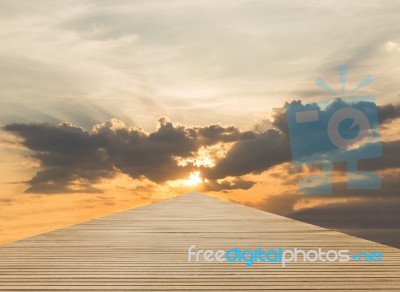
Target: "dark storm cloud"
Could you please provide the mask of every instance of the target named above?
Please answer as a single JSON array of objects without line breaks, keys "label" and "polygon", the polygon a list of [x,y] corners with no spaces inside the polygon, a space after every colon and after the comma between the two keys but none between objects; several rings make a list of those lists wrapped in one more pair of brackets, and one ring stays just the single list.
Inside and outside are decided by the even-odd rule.
[{"label": "dark storm cloud", "polygon": [[[346,182],[333,183],[333,193],[329,195],[308,195],[292,193],[284,193],[277,195],[269,196],[263,201],[257,205],[252,206],[262,210],[282,215],[298,220],[336,230],[393,246],[400,247],[400,231],[399,227],[400,217],[399,208],[400,204],[399,191],[400,187],[399,176],[399,171],[391,171],[381,176],[382,181],[382,185],[381,189],[373,190],[348,190]],[[297,210],[296,204],[311,203],[316,200],[326,200],[327,204]],[[339,199],[342,201],[334,202]]]},{"label": "dark storm cloud", "polygon": [[[372,199],[366,198],[362,200],[340,203],[329,204],[315,207],[289,214],[291,218],[325,227],[339,230],[350,233],[354,232],[358,235],[367,239],[390,245],[399,248],[400,246],[400,230],[399,228],[400,216],[399,208],[400,204],[400,198],[382,198]],[[382,232],[375,233],[378,228]]]},{"label": "dark storm cloud", "polygon": [[388,104],[386,105],[378,106],[378,113],[379,119],[381,124],[387,123],[395,119],[400,118],[400,104]]},{"label": "dark storm cloud", "polygon": [[221,159],[213,168],[204,170],[208,178],[216,179],[231,176],[239,176],[251,173],[260,173],[275,165],[280,164],[290,159],[290,153],[288,141],[286,135],[273,129],[270,129],[265,132],[254,134],[254,138],[236,142],[228,152],[225,158]]},{"label": "dark storm cloud", "polygon": [[[381,177],[382,181],[382,185],[380,189],[347,189],[347,182],[339,182],[333,183],[333,193],[329,195],[315,195],[291,193],[285,193],[278,195],[268,196],[263,203],[258,206],[261,209],[272,212],[277,212],[281,214],[288,215],[295,212],[295,204],[301,200],[324,199],[330,200],[331,199],[352,199],[361,200],[365,199],[378,200],[384,198],[390,200],[400,199],[399,196],[400,183],[398,178],[400,173],[398,172],[391,172],[387,173]],[[299,174],[289,183],[285,182],[289,185],[296,185],[299,181],[300,178],[305,178],[305,176]]]},{"label": "dark storm cloud", "polygon": [[242,132],[237,128],[233,126],[225,127],[220,126],[222,125],[211,125],[206,127],[200,128],[195,128],[200,136],[204,137],[204,145],[211,145],[215,144],[219,142],[234,142],[240,140],[244,140],[248,139],[255,138],[255,134],[252,131]]},{"label": "dark storm cloud", "polygon": [[[346,183],[334,183],[333,188],[333,194],[327,196],[315,195],[301,195],[293,193],[286,193],[267,197],[263,203],[259,204],[257,208],[328,228],[333,229],[400,248],[400,231],[399,227],[400,217],[399,209],[400,203],[399,192],[400,188],[399,173],[396,169],[400,167],[400,141],[382,142],[383,153],[381,157],[359,160],[358,165],[360,170],[373,171],[381,171],[382,188],[378,190],[349,190]],[[274,110],[273,119],[270,124],[282,134],[288,134],[287,119],[285,109],[290,105],[299,105],[302,101],[294,101],[286,103],[284,107]],[[384,127],[394,120],[400,117],[400,105],[388,104],[377,107],[380,125]],[[296,204],[305,201],[311,202],[316,199],[339,200],[351,199],[343,202],[322,205],[296,211]],[[276,174],[284,178],[285,183],[292,185],[298,184],[301,174],[289,174],[290,166],[285,177],[284,173]],[[335,171],[339,171],[345,174],[347,170],[346,162],[335,164]]]},{"label": "dark storm cloud", "polygon": [[[288,128],[286,112],[286,108],[293,105],[298,105],[305,104],[298,100],[294,100],[290,102],[286,102],[282,108],[275,108],[272,115],[273,119],[271,123],[273,127],[287,134],[288,132]],[[380,124],[383,125],[390,122],[395,119],[400,118],[400,104],[388,104],[384,105],[378,105],[377,108],[379,120]],[[335,102],[341,101],[338,98]]]},{"label": "dark storm cloud", "polygon": [[[376,171],[388,169],[394,169],[400,167],[400,140],[396,141],[389,141],[381,142],[382,148],[382,155],[378,157],[371,158],[365,159],[361,159],[357,161],[359,171]],[[339,162],[334,164],[335,170],[343,172],[347,172],[347,166],[346,162]],[[308,166],[311,170],[320,169],[320,165],[310,165]]]},{"label": "dark storm cloud", "polygon": [[294,100],[290,102],[286,102],[284,106],[281,108],[275,108],[272,115],[273,119],[272,124],[273,127],[286,134],[288,134],[289,130],[288,129],[288,124],[287,119],[286,110],[289,106],[302,104],[303,103],[299,100]]},{"label": "dark storm cloud", "polygon": [[359,163],[359,168],[363,170],[373,171],[392,168],[396,168],[400,167],[400,141],[390,141],[386,142],[382,142],[383,155],[380,157],[368,159],[360,160]]},{"label": "dark storm cloud", "polygon": [[241,177],[237,177],[232,180],[223,180],[219,181],[215,180],[212,180],[206,183],[204,189],[207,191],[223,191],[237,189],[241,189],[246,190],[251,188],[255,183],[256,182],[245,180]]},{"label": "dark storm cloud", "polygon": [[314,222],[318,222],[318,225],[329,227],[335,226],[337,228],[357,228],[355,227],[362,228],[391,228],[398,227],[400,218],[400,214],[398,211],[398,207],[400,202],[398,198],[390,199],[385,198],[377,199],[367,199],[358,201],[352,201],[348,203],[336,203],[324,205],[295,212],[289,215],[292,218],[303,221]]},{"label": "dark storm cloud", "polygon": [[[301,100],[294,100],[273,111],[273,120],[266,123],[274,128],[263,131],[259,131],[260,125],[256,126],[255,132],[249,134],[249,139],[236,142],[227,154],[225,158],[221,160],[211,169],[205,169],[204,172],[208,178],[217,179],[229,176],[239,176],[251,173],[260,173],[274,166],[291,160],[291,155],[289,145],[288,128],[286,110],[289,106],[296,105],[302,105]],[[400,141],[398,142],[388,142],[382,143],[383,146],[384,156],[374,160],[370,160],[363,162],[362,167],[365,166],[370,169],[384,169],[388,167],[396,167],[400,166],[400,158],[397,154],[400,149]],[[389,105],[378,106],[378,112],[381,123],[387,123],[400,116],[398,112],[400,105]],[[336,99],[327,109],[322,111],[325,114],[335,111],[336,107],[346,103],[340,99]],[[368,109],[368,103],[363,102],[357,105]]]},{"label": "dark storm cloud", "polygon": [[[241,180],[241,176],[252,173],[258,174],[276,165],[290,161],[291,158],[285,110],[290,104],[301,104],[301,101],[293,101],[274,111],[273,120],[269,123],[274,127],[261,131],[250,131],[244,132],[234,126],[213,125],[202,127],[186,127],[182,125],[174,125],[165,118],[159,119],[159,128],[150,134],[137,127],[127,127],[123,122],[113,119],[101,125],[97,125],[92,132],[68,123],[56,124],[12,124],[5,126],[4,130],[15,134],[22,138],[22,144],[33,152],[32,156],[40,162],[41,168],[30,181],[28,192],[39,193],[49,193],[79,191],[86,192],[99,191],[92,187],[93,183],[102,178],[111,178],[118,172],[126,173],[135,179],[145,177],[157,183],[185,177],[193,170],[200,170],[203,178],[210,180],[209,189],[217,190],[238,188],[243,189],[251,188],[254,182]],[[175,158],[192,158],[200,147],[207,147],[219,143],[234,143],[224,158],[217,160],[214,168],[197,167],[190,163],[185,166],[179,166]],[[400,141],[383,143],[384,156],[375,161],[371,160],[361,162],[359,167],[374,170],[400,166],[398,153]],[[392,105],[378,107],[381,121],[385,123],[397,117],[398,106]],[[236,181],[218,181],[228,177],[236,177]]]},{"label": "dark storm cloud", "polygon": [[15,133],[23,139],[23,145],[34,152],[31,155],[41,163],[41,170],[29,181],[30,187],[27,191],[34,193],[39,192],[48,193],[69,191],[69,186],[73,181],[82,180],[85,187],[85,191],[93,191],[87,184],[101,177],[111,177],[114,171],[113,166],[98,146],[95,138],[81,128],[66,123],[58,125],[42,124],[13,124],[5,126],[4,130]]},{"label": "dark storm cloud", "polygon": [[217,125],[205,127],[188,128],[180,125],[174,125],[165,118],[160,118],[158,131],[147,133],[140,128],[126,127],[121,121],[113,120],[97,126],[93,132],[86,131],[79,127],[66,123],[57,125],[43,124],[13,124],[5,126],[4,130],[14,133],[23,139],[22,144],[34,152],[32,156],[40,162],[42,168],[29,182],[30,188],[26,191],[34,193],[50,193],[80,191],[99,191],[92,188],[91,184],[102,178],[112,178],[118,171],[128,174],[134,178],[146,177],[151,180],[158,183],[187,176],[194,167],[190,165],[185,167],[179,166],[173,157],[192,157],[199,148],[204,145],[211,145],[221,142],[232,142],[238,140],[250,138],[249,133],[243,133],[235,127],[224,127]]},{"label": "dark storm cloud", "polygon": [[[254,207],[266,211],[281,215],[312,224],[339,231],[396,247],[400,248],[400,231],[399,227],[400,217],[399,209],[400,203],[398,196],[393,195],[389,197],[382,195],[373,196],[369,195],[359,196],[358,200],[350,200],[345,202],[325,204],[297,211],[293,210],[294,205],[301,200],[312,201],[315,199],[321,199],[321,196],[315,195],[311,196],[295,194],[284,194],[280,195],[276,195],[264,201],[265,202]],[[330,195],[327,199],[334,199],[338,196]],[[396,187],[400,187],[398,183]]]}]

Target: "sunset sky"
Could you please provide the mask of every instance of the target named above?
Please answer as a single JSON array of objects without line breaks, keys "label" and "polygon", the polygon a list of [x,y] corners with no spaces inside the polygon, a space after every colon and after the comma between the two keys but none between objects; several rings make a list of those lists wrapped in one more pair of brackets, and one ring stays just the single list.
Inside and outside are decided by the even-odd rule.
[{"label": "sunset sky", "polygon": [[[399,247],[400,243],[400,87],[400,27],[398,23],[400,5],[399,1],[207,1],[136,1],[0,0],[0,185],[0,244],[189,192],[197,191],[271,212]],[[340,90],[338,67],[341,63],[349,65],[347,88],[353,88],[368,74],[374,81],[359,92],[376,96],[381,129],[383,157],[360,162],[360,167],[378,173],[383,181],[381,190],[351,191],[346,188],[344,164],[335,165],[334,193],[330,195],[300,195],[297,188],[300,177],[320,172],[317,168],[293,166],[291,160],[284,104],[300,99],[304,103],[332,100],[332,96],[314,83],[319,75],[336,90]]]}]

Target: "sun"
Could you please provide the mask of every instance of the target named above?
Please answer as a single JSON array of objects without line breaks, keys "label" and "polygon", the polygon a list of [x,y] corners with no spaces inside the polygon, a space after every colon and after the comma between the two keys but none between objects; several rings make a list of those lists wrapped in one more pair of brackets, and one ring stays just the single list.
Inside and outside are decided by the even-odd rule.
[{"label": "sun", "polygon": [[203,180],[200,175],[200,171],[195,171],[190,173],[189,178],[183,181],[183,184],[187,186],[195,186],[200,184],[204,181]]},{"label": "sun", "polygon": [[175,188],[184,187],[194,187],[200,185],[200,184],[208,182],[208,180],[201,177],[201,175],[200,171],[194,171],[190,173],[188,178],[186,179],[179,179],[167,182],[168,185]]}]

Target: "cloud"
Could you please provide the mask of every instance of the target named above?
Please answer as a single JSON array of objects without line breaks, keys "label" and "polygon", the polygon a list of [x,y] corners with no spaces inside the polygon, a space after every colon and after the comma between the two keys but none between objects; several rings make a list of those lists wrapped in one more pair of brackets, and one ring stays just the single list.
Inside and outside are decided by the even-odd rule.
[{"label": "cloud", "polygon": [[380,123],[383,124],[388,123],[395,119],[400,118],[400,104],[385,104],[387,105],[382,105],[377,107],[379,119]]},{"label": "cloud", "polygon": [[[382,157],[358,160],[359,170],[377,171],[382,181],[382,187],[378,190],[348,190],[346,181],[333,183],[333,194],[328,196],[314,195],[299,195],[293,191],[289,191],[276,195],[268,195],[265,200],[255,206],[263,210],[287,216],[291,218],[334,229],[368,239],[397,247],[400,247],[400,232],[398,226],[400,219],[398,210],[400,203],[397,192],[400,188],[399,175],[400,162],[398,153],[400,152],[400,140],[382,142],[383,153]],[[272,116],[273,120],[268,123],[283,135],[287,135],[288,129],[286,113],[285,109],[290,105],[297,105],[304,106],[301,101],[293,101],[285,104],[283,108],[275,109]],[[379,121],[382,128],[400,117],[400,104],[387,104],[377,106]],[[291,174],[292,168],[288,168],[285,172],[276,174],[285,184],[295,186],[299,181],[300,177],[304,177],[305,172],[303,171],[295,175]],[[335,164],[335,169],[334,177],[338,176],[345,177],[347,170],[347,166],[345,162]],[[299,208],[305,201],[312,203],[310,207]],[[319,167],[313,166],[307,169],[312,171]],[[321,200],[326,201],[321,204]]]},{"label": "cloud", "polygon": [[[398,179],[400,175],[400,164],[396,169],[392,169],[382,170],[379,172],[382,182],[381,188],[376,190],[352,190],[348,189],[346,180],[340,179],[333,183],[333,193],[329,195],[315,195],[299,194],[293,189],[297,188],[296,182],[287,182],[286,178],[282,176],[282,183],[293,187],[279,194],[266,194],[265,198],[259,202],[250,204],[252,206],[262,210],[286,216],[298,220],[340,231],[378,242],[398,247],[400,246],[400,232],[399,228],[400,216],[398,211],[400,204],[400,200],[398,196],[398,191],[400,188],[400,183]],[[335,177],[345,179],[344,173],[334,173]],[[299,177],[297,174],[297,182]]]},{"label": "cloud", "polygon": [[150,134],[138,127],[127,127],[122,121],[115,119],[94,126],[92,131],[88,131],[68,123],[63,123],[56,125],[41,123],[19,124],[11,124],[4,127],[5,131],[12,132],[23,139],[22,144],[33,152],[32,157],[40,162],[41,168],[29,182],[30,188],[26,191],[34,193],[45,193],[79,191],[87,192],[100,191],[92,188],[91,184],[102,178],[111,178],[118,172],[126,173],[133,178],[145,177],[157,183],[161,183],[170,180],[186,177],[194,167],[191,163],[185,166],[178,165],[175,157],[191,158],[200,147],[213,145],[218,143],[238,141],[251,138],[251,133],[241,132],[238,128],[231,126],[225,127],[218,125],[189,128],[182,125],[174,125],[165,118],[159,118],[159,128]]},{"label": "cloud", "polygon": [[[250,139],[248,139],[236,142],[223,159],[219,160],[217,164],[213,168],[204,170],[208,177],[214,179],[223,178],[229,176],[239,176],[251,173],[260,173],[274,166],[291,160],[291,155],[289,145],[288,128],[286,110],[291,106],[295,105],[306,108],[311,108],[320,110],[320,116],[326,118],[330,116],[339,108],[343,105],[347,106],[349,105],[360,108],[364,111],[368,111],[376,107],[372,103],[366,102],[358,102],[354,104],[349,104],[344,100],[336,99],[325,109],[321,110],[317,104],[304,104],[299,100],[288,101],[283,107],[274,109],[272,116],[272,121],[266,121],[263,123],[274,127],[261,132],[255,132],[248,135]],[[400,146],[399,142],[383,142],[384,155],[383,158],[372,160],[366,160],[362,165],[372,164],[368,168],[383,169],[387,167],[396,167],[400,165],[397,152]],[[385,124],[391,122],[392,120],[400,117],[400,105],[388,104],[381,106],[377,106],[378,113],[381,124]],[[309,136],[320,141],[317,143],[322,143],[320,136],[326,135],[326,128],[317,127],[314,131],[307,130],[303,136],[305,140]],[[379,160],[379,163],[372,163]]]},{"label": "cloud", "polygon": [[[398,193],[400,186],[398,179],[399,172],[398,171],[392,175],[387,175],[381,176],[383,185],[381,190],[348,190],[345,183],[334,183],[334,194],[322,196],[320,195],[305,195],[288,192],[276,195],[268,196],[262,201],[256,204],[250,204],[259,209],[288,217],[312,224],[358,236],[363,238],[397,247],[400,247],[400,231],[399,227],[400,215],[398,211],[400,204]],[[301,207],[305,202],[310,206]]]},{"label": "cloud", "polygon": [[205,170],[204,171],[208,177],[214,179],[223,178],[229,176],[239,176],[251,173],[260,173],[275,165],[280,164],[290,159],[290,153],[288,140],[286,135],[273,129],[270,129],[262,133],[253,133],[254,137],[253,139],[244,140],[236,142],[223,159],[219,160],[213,168]]},{"label": "cloud", "polygon": [[[337,203],[322,205],[295,212],[287,216],[294,219],[314,224],[328,228],[332,228],[352,233],[355,232],[362,237],[400,248],[400,231],[399,227],[400,217],[399,208],[400,202],[400,198],[389,198],[383,197],[381,198],[363,198],[363,200],[353,201],[345,203]],[[375,233],[378,228],[382,232]]]},{"label": "cloud", "polygon": [[[300,100],[294,100],[290,102],[286,102],[284,106],[280,108],[274,108],[272,115],[272,122],[270,121],[272,126],[284,133],[288,134],[288,121],[286,113],[286,109],[291,106],[297,105],[302,106],[306,105]],[[382,125],[389,123],[395,119],[400,118],[400,103],[395,104],[391,103],[383,105],[376,105],[379,119],[379,123]],[[337,99],[329,105],[331,106],[324,111],[331,111],[326,114],[332,114],[336,108],[342,101],[341,99]],[[368,109],[368,104],[363,104],[364,109]],[[315,103],[314,105],[315,109],[320,109]],[[309,106],[313,106],[310,103]],[[346,102],[346,99],[343,100]]]},{"label": "cloud", "polygon": [[[361,2],[322,3],[316,6],[314,1],[286,1],[282,2],[245,0],[237,2],[221,1],[217,5],[212,1],[173,1],[167,5],[162,1],[136,1],[120,0],[111,2],[87,0],[65,1],[39,1],[36,5],[24,1],[2,0],[0,13],[2,18],[1,34],[0,69],[1,123],[26,122],[18,118],[29,117],[38,122],[50,122],[47,113],[82,126],[82,115],[62,117],[57,112],[61,111],[59,104],[73,98],[79,101],[66,107],[72,113],[80,109],[81,102],[95,101],[100,108],[112,109],[113,115],[128,121],[124,116],[135,116],[135,121],[149,131],[153,129],[155,118],[165,115],[184,124],[207,125],[217,116],[221,123],[249,127],[253,122],[251,116],[258,113],[259,108],[269,108],[284,101],[289,96],[311,97],[321,93],[312,82],[317,75],[337,80],[337,64],[350,61],[349,84],[359,82],[358,75],[370,73],[374,78],[386,81],[374,83],[375,89],[386,100],[398,95],[396,56],[381,49],[390,41],[389,47],[397,47],[399,42],[395,38],[399,3]],[[380,23],[372,28],[369,23]]]},{"label": "cloud", "polygon": [[236,177],[232,179],[215,180],[211,180],[205,183],[204,190],[207,191],[223,191],[237,189],[247,190],[251,188],[256,183],[252,181],[244,180],[244,179],[240,177]]},{"label": "cloud", "polygon": [[29,182],[31,186],[27,191],[33,193],[40,192],[47,193],[68,191],[68,185],[77,180],[84,180],[81,185],[85,184],[84,191],[92,191],[88,184],[101,177],[111,177],[113,173],[113,166],[106,158],[100,148],[98,148],[92,136],[81,128],[67,123],[57,125],[43,124],[13,124],[5,126],[4,130],[14,133],[24,139],[23,145],[33,151],[32,157],[40,161],[41,169]]},{"label": "cloud", "polygon": [[359,161],[359,168],[363,170],[373,171],[400,167],[400,140],[398,141],[382,142],[382,149],[383,155],[380,157],[368,159],[364,159]]},{"label": "cloud", "polygon": [[391,229],[398,226],[398,223],[400,219],[400,213],[398,212],[399,200],[398,198],[392,199],[383,198],[377,199],[371,199],[365,198],[364,200],[354,201],[347,203],[336,203],[323,205],[295,212],[294,212],[288,216],[302,221],[315,222],[323,226],[341,228],[361,227],[366,228],[387,228]]},{"label": "cloud", "polygon": [[[167,181],[187,177],[192,170],[200,170],[203,177],[210,181],[208,187],[215,190],[240,188],[248,189],[255,183],[241,180],[241,176],[248,174],[259,174],[274,166],[291,160],[285,109],[290,105],[296,104],[304,107],[300,101],[291,101],[273,112],[273,120],[269,124],[273,127],[262,132],[244,131],[234,126],[222,126],[217,124],[200,127],[189,127],[171,123],[167,118],[160,118],[158,129],[149,133],[139,127],[128,127],[120,120],[112,119],[102,124],[97,124],[89,131],[69,123],[61,123],[56,125],[43,123],[10,124],[5,126],[4,130],[15,134],[23,139],[22,144],[33,152],[32,157],[40,162],[41,168],[29,182],[30,186],[27,192],[44,193],[77,191],[88,192],[100,191],[90,186],[101,178],[112,178],[118,171],[127,174],[133,178],[145,177],[156,183],[163,183]],[[209,147],[220,143],[231,143],[232,146],[223,158],[215,158],[215,165],[211,167],[199,166],[189,159],[186,165],[177,164],[177,158],[193,158],[200,147]],[[400,162],[397,154],[400,145],[398,141],[383,143],[384,154],[382,158],[361,161],[360,168],[379,170],[398,166]],[[397,105],[388,104],[378,108],[382,123],[387,123],[398,117]],[[334,110],[342,101],[336,99],[323,113]],[[229,177],[236,177],[236,181],[225,182],[217,181]]]},{"label": "cloud", "polygon": [[[162,184],[171,180],[187,178],[192,171],[200,171],[204,182],[200,187],[202,191],[229,192],[236,189],[248,190],[257,184],[256,179],[244,176],[248,174],[258,174],[291,160],[285,110],[289,103],[283,107],[275,110],[272,121],[267,124],[272,127],[261,131],[244,131],[234,126],[224,126],[215,124],[201,127],[189,127],[184,125],[171,123],[167,118],[159,118],[158,127],[154,132],[147,132],[138,126],[127,126],[122,120],[112,119],[100,124],[96,124],[91,131],[68,123],[55,124],[37,123],[10,124],[3,127],[5,131],[13,133],[22,139],[21,144],[32,152],[32,157],[40,163],[40,169],[29,182],[28,193],[102,192],[94,187],[104,178],[112,178],[121,173],[139,180],[146,178],[156,184]],[[382,142],[383,157],[359,160],[359,170],[377,171],[382,178],[382,188],[378,190],[348,190],[345,182],[334,182],[334,193],[325,198],[327,203],[299,209],[298,205],[305,200],[312,202],[322,198],[317,195],[297,195],[293,190],[268,197],[255,207],[315,224],[336,229],[377,241],[399,246],[395,222],[399,219],[396,211],[400,201],[397,197],[399,187],[399,162],[400,141]],[[302,175],[316,170],[312,167],[294,167],[288,162],[278,172],[271,175],[293,189]],[[224,156],[213,157],[216,163],[208,167],[196,165],[193,161],[199,149],[218,146],[220,144],[230,145]],[[387,104],[378,107],[380,121],[385,125],[398,118],[397,105]],[[340,163],[335,166],[335,172],[342,176],[346,173],[346,163]],[[184,159],[188,163],[179,165],[177,158]],[[292,101],[291,104],[302,105],[301,101]],[[367,216],[365,212],[369,212],[375,216]],[[369,218],[379,216],[375,221]]]}]

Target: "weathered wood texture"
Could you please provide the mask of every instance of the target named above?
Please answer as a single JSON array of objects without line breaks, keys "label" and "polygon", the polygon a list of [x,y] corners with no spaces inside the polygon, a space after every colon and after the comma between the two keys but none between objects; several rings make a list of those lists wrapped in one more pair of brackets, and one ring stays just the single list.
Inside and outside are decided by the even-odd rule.
[{"label": "weathered wood texture", "polygon": [[[397,249],[243,206],[218,200],[201,194],[188,194],[179,197],[94,220],[5,245],[0,247],[0,291],[63,291],[67,290],[88,291],[216,291],[313,290],[324,291],[365,290],[400,291],[400,255]],[[285,269],[276,263],[257,263],[248,268],[242,263],[188,263],[187,250],[192,243],[203,249],[256,248],[291,248],[314,249],[320,247],[324,249],[348,249],[352,252],[364,251],[381,251],[384,255],[384,262],[366,263],[361,262],[333,263],[290,263]]]}]

